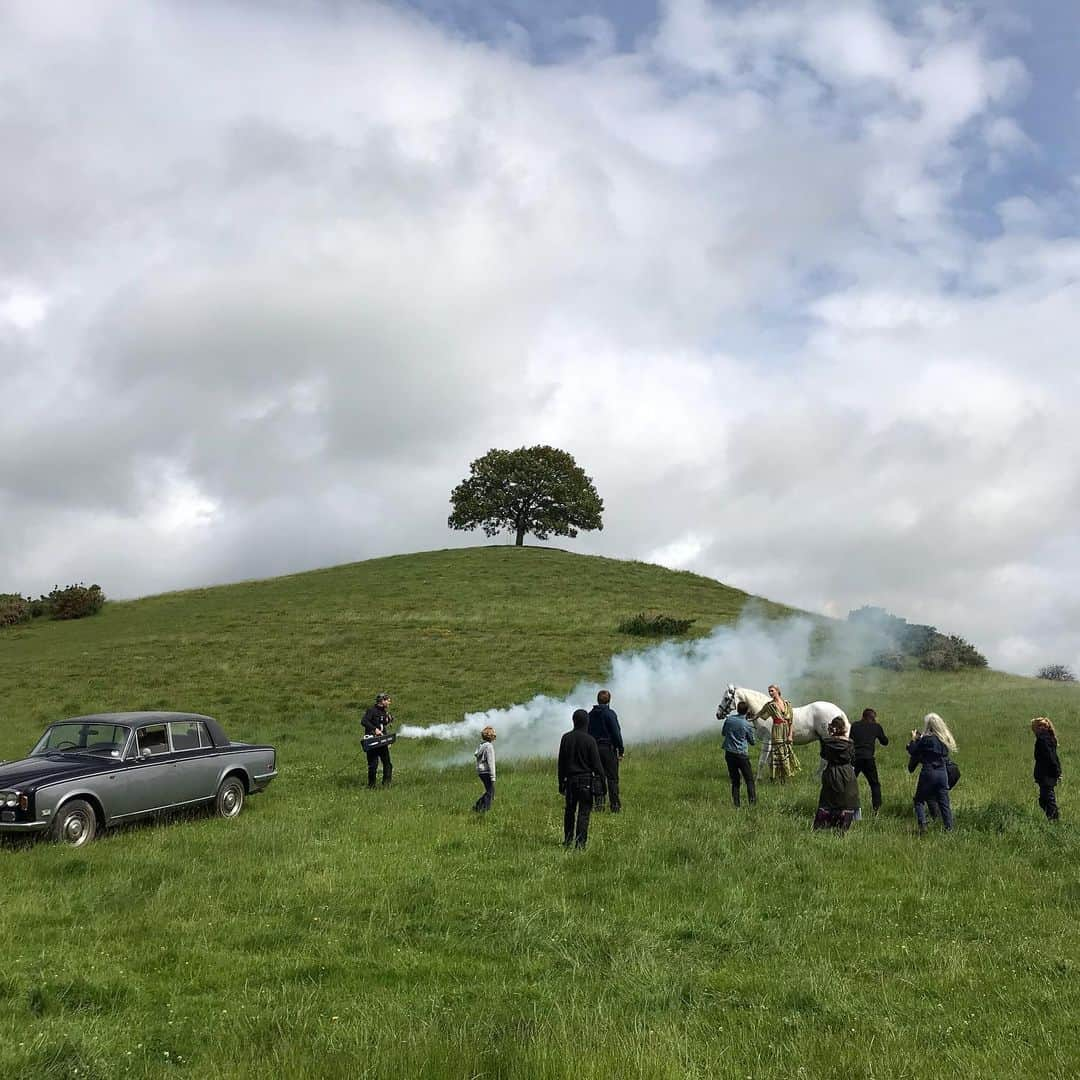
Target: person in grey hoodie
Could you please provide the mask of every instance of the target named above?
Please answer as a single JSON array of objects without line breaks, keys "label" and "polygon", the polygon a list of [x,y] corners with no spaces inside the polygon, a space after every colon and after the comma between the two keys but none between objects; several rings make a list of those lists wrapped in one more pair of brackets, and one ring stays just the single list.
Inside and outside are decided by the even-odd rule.
[{"label": "person in grey hoodie", "polygon": [[484,792],[472,807],[475,812],[486,812],[491,806],[494,797],[496,773],[495,756],[493,744],[497,734],[492,726],[486,726],[481,733],[482,742],[474,753],[477,764],[477,775],[484,787]]}]

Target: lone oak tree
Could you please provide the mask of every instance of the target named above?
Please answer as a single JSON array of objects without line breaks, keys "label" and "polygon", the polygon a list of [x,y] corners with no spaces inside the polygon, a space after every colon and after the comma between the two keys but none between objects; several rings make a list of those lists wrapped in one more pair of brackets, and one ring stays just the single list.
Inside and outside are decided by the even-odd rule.
[{"label": "lone oak tree", "polygon": [[568,452],[549,446],[539,445],[510,451],[494,449],[471,463],[469,476],[458,485],[451,494],[452,511],[447,522],[451,528],[465,530],[481,527],[489,537],[507,529],[516,532],[516,546],[522,546],[527,531],[544,541],[551,534],[573,537],[581,530],[602,530],[603,503],[592,482]]}]

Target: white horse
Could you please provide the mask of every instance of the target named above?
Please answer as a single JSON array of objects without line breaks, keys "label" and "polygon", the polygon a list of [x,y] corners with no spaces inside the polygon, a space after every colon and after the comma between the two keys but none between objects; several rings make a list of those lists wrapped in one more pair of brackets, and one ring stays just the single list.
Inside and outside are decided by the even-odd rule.
[{"label": "white horse", "polygon": [[[832,702],[819,700],[794,708],[791,732],[793,744],[803,744],[826,738],[829,734],[828,725],[836,717],[843,718],[846,736],[849,732],[850,724],[844,711]],[[729,684],[717,711],[717,717],[722,719],[742,701],[748,704],[748,717],[754,722],[762,742],[762,750],[759,760],[758,776],[762,775],[767,762],[771,741],[771,721],[757,721],[756,717],[761,708],[770,701],[769,694]]]}]

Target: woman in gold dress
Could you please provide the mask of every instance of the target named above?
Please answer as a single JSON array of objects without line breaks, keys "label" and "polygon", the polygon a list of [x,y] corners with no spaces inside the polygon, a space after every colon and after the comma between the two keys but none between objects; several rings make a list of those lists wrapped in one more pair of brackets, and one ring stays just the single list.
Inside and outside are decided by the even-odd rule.
[{"label": "woman in gold dress", "polygon": [[768,753],[769,770],[771,779],[783,783],[801,769],[792,747],[792,732],[793,712],[791,704],[783,698],[780,688],[772,684],[768,688],[770,699],[756,714],[755,720],[771,722],[771,736]]}]

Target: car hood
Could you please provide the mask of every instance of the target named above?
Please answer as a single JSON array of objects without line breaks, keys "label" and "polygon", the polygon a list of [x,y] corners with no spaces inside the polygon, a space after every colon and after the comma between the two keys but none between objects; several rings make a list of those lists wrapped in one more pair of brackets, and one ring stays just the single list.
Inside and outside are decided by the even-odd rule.
[{"label": "car hood", "polygon": [[99,771],[117,763],[83,757],[73,757],[69,758],[59,755],[30,757],[0,764],[0,789],[19,789],[31,787],[46,780],[53,781]]}]

